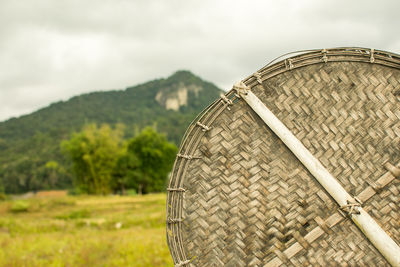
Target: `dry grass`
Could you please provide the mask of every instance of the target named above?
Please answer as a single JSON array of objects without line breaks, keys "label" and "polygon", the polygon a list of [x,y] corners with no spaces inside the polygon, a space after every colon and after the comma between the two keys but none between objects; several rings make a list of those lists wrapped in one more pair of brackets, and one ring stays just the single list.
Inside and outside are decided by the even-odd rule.
[{"label": "dry grass", "polygon": [[15,201],[0,202],[0,266],[122,266],[172,266],[172,261],[166,243],[165,226],[165,194],[151,194],[153,195],[124,197],[114,196],[98,197],[88,196],[38,197],[26,200],[28,210],[16,213],[11,211]]}]

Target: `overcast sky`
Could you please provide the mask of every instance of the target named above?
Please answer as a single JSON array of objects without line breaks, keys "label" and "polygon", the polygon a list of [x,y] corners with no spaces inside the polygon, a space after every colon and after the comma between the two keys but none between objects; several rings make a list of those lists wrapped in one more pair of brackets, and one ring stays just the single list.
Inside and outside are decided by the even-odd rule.
[{"label": "overcast sky", "polygon": [[302,0],[259,1],[178,0],[78,0],[0,0],[0,121],[31,112],[52,102],[64,100],[81,93],[102,90],[121,89],[156,78],[166,77],[180,69],[186,69],[226,90],[235,82],[246,77],[276,57],[288,52],[306,49],[345,46],[358,46],[386,50],[400,54],[400,0],[389,1]]}]

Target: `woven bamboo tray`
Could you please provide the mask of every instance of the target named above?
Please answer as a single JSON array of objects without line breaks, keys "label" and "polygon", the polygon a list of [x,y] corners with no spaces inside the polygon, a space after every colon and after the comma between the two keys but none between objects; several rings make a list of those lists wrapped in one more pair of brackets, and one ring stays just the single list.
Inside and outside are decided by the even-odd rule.
[{"label": "woven bamboo tray", "polygon": [[[340,208],[333,199],[294,155],[235,91],[231,90],[204,110],[189,127],[182,142],[169,182],[167,204],[167,237],[170,250],[175,266],[361,266],[385,266],[390,264]],[[364,208],[396,243],[400,243],[400,56],[389,52],[363,48],[335,48],[304,52],[265,67],[242,81],[272,111],[353,197],[357,196]]]}]

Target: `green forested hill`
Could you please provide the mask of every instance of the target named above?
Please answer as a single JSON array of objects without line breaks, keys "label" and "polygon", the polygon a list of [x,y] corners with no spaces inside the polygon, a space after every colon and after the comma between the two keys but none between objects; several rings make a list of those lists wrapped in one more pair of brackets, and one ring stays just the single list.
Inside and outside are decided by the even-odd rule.
[{"label": "green forested hill", "polygon": [[60,142],[69,138],[72,132],[80,131],[84,125],[91,123],[114,125],[120,123],[126,125],[126,138],[130,137],[137,131],[145,126],[150,125],[156,126],[158,131],[166,133],[169,140],[178,145],[181,137],[189,123],[198,113],[219,96],[221,90],[214,85],[201,79],[187,71],[179,71],[166,79],[159,79],[122,90],[96,92],[77,96],[65,101],[54,103],[31,114],[8,120],[0,123],[0,192],[2,188],[9,193],[15,193],[33,190],[57,188],[64,188],[71,185],[71,178],[68,172],[66,164],[60,150]]}]

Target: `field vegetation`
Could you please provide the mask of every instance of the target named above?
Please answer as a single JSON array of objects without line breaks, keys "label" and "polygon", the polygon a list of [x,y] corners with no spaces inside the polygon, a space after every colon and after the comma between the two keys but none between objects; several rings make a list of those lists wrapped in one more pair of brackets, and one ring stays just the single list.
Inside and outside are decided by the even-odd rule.
[{"label": "field vegetation", "polygon": [[166,244],[165,223],[165,216],[166,196],[162,193],[139,196],[90,196],[86,195],[74,196],[58,196],[54,193],[49,196],[36,196],[26,199],[0,201],[0,266],[18,267],[23,266],[129,266],[173,266],[171,258]]}]

